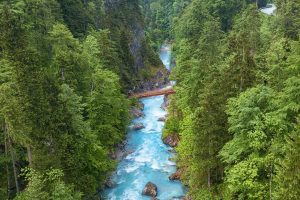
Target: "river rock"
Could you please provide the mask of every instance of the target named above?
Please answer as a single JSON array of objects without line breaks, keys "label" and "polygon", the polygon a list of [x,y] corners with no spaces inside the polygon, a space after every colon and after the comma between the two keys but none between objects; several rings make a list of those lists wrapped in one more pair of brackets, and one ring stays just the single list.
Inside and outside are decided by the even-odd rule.
[{"label": "river rock", "polygon": [[157,187],[154,183],[150,182],[148,182],[145,186],[142,193],[143,195],[150,196],[154,198],[157,196]]},{"label": "river rock", "polygon": [[133,130],[140,130],[146,127],[141,123],[136,123],[138,124],[134,124],[132,127]]},{"label": "river rock", "polygon": [[178,169],[176,172],[169,176],[169,180],[180,180],[183,170],[182,169]]},{"label": "river rock", "polygon": [[112,188],[116,186],[116,183],[110,178],[106,180],[105,185],[106,188]]},{"label": "river rock", "polygon": [[159,116],[158,121],[163,122],[166,120],[165,117],[160,117]]},{"label": "river rock", "polygon": [[123,155],[125,151],[126,140],[124,141],[123,142],[116,145],[113,152],[112,150],[109,155],[111,159],[112,158],[114,160],[121,160]]},{"label": "river rock", "polygon": [[137,107],[140,111],[144,110],[144,104],[143,103],[139,101],[137,105]]},{"label": "river rock", "polygon": [[179,200],[192,200],[192,198],[190,197],[184,196],[186,197],[183,197]]},{"label": "river rock", "polygon": [[141,110],[136,108],[132,108],[131,111],[132,116],[135,118],[143,117],[144,115],[144,114]]},{"label": "river rock", "polygon": [[179,135],[177,133],[173,133],[171,134],[170,134],[163,139],[163,142],[168,145],[172,147],[176,147],[178,145],[179,139]]}]

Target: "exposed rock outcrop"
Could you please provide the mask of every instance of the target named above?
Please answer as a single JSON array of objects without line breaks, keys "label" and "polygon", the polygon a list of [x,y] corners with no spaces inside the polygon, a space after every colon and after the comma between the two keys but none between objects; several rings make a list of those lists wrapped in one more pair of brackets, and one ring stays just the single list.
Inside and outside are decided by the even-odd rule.
[{"label": "exposed rock outcrop", "polygon": [[132,116],[135,118],[143,117],[144,115],[144,114],[140,109],[136,108],[132,108],[131,111]]},{"label": "exposed rock outcrop", "polygon": [[146,127],[141,123],[136,123],[138,124],[134,124],[132,127],[133,130],[140,130]]},{"label": "exposed rock outcrop", "polygon": [[116,145],[114,151],[111,151],[109,155],[111,159],[116,160],[120,160],[122,159],[124,154],[126,151],[125,149],[126,141],[124,141],[121,143]]},{"label": "exposed rock outcrop", "polygon": [[131,113],[134,119],[135,118],[144,117],[144,113],[143,112],[144,108],[144,104],[143,103],[139,101],[135,106],[131,108]]},{"label": "exposed rock outcrop", "polygon": [[179,135],[176,133],[172,133],[170,134],[164,138],[163,137],[163,142],[168,145],[172,147],[176,147],[177,146],[180,139],[179,140]]},{"label": "exposed rock outcrop", "polygon": [[144,187],[142,194],[148,196],[155,198],[157,195],[157,187],[154,183],[150,182],[149,182],[145,185],[145,189]]},{"label": "exposed rock outcrop", "polygon": [[146,37],[144,17],[139,3],[138,1],[110,0],[104,0],[104,5],[105,19],[109,19],[110,21],[104,20],[102,26],[110,30],[111,32],[111,37],[114,42],[116,47],[120,49],[119,59],[120,57],[120,74],[122,82],[125,84],[126,90],[132,89],[135,93],[141,90],[145,91],[153,88],[165,83],[169,79],[165,79],[168,73],[158,55],[151,46],[150,42]]},{"label": "exposed rock outcrop", "polygon": [[169,95],[165,95],[164,97],[164,101],[161,106],[162,109],[165,110],[166,110],[170,102],[168,96]]},{"label": "exposed rock outcrop", "polygon": [[161,89],[165,87],[169,82],[168,75],[169,77],[169,73],[166,69],[162,68],[164,69],[155,69],[151,71],[158,70],[157,72],[151,72],[154,73],[148,76],[151,76],[147,79],[141,80],[138,85],[134,88],[134,92],[137,93],[154,90],[157,89]]},{"label": "exposed rock outcrop", "polygon": [[116,183],[110,178],[106,180],[105,185],[106,188],[112,188],[116,186]]},{"label": "exposed rock outcrop", "polygon": [[176,172],[169,176],[169,180],[180,180],[181,178],[181,177],[183,170],[182,169],[178,169]]}]

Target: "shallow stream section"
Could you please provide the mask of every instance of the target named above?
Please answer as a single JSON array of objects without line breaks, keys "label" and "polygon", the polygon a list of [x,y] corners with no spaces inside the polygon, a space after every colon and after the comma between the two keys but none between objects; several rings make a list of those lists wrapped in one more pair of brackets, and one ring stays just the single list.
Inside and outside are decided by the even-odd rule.
[{"label": "shallow stream section", "polygon": [[106,198],[110,200],[148,200],[152,198],[142,195],[143,188],[149,180],[150,181],[158,186],[158,194],[157,198],[160,200],[180,199],[185,193],[185,187],[178,181],[171,181],[167,178],[177,170],[174,162],[170,160],[174,155],[172,149],[164,144],[163,143],[161,138],[164,122],[159,122],[158,119],[166,115],[166,111],[162,110],[160,107],[163,102],[163,96],[158,96],[142,99],[141,101],[145,104],[144,111],[145,117],[133,120],[132,124],[140,123],[144,124],[145,128],[137,131],[132,130],[128,132],[127,138],[126,151],[131,153],[121,160],[118,166],[115,175],[111,178],[117,185],[113,188],[109,189],[105,191]]}]

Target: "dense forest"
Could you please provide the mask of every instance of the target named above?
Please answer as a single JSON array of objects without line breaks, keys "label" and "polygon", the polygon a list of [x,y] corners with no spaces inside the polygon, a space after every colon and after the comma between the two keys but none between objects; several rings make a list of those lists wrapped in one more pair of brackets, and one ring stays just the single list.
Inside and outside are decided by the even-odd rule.
[{"label": "dense forest", "polygon": [[[99,199],[99,193],[118,162],[112,158],[116,148],[124,139],[131,116],[129,110],[136,100],[128,101],[127,94],[133,91],[138,91],[153,87],[152,78],[156,80],[158,71],[165,72],[157,53],[161,44],[166,41],[172,44],[172,52],[176,65],[169,78],[176,81],[175,94],[170,97],[169,113],[164,130],[164,136],[176,133],[180,138],[176,159],[178,167],[183,170],[181,179],[188,189],[187,197],[194,200],[220,199],[274,199],[295,200],[300,198],[300,23],[300,4],[298,0],[208,0],[4,0],[0,4],[0,199],[34,200],[43,199]],[[268,3],[274,3],[277,9],[274,15],[266,15],[259,10]]]},{"label": "dense forest", "polygon": [[299,177],[300,163],[299,157],[300,149],[299,143],[300,139],[299,119],[300,107],[300,79],[299,75],[300,57],[300,44],[299,40],[300,26],[300,2],[296,0],[274,1],[277,8],[275,15],[266,15],[258,9],[267,2],[253,1],[242,1],[192,0],[172,23],[170,31],[174,41],[173,48],[177,64],[172,73],[172,79],[176,80],[176,95],[171,97],[170,116],[167,121],[164,136],[174,132],[179,133],[181,139],[178,149],[178,164],[183,170],[182,180],[188,187],[188,194],[193,199],[300,199]]},{"label": "dense forest", "polygon": [[115,167],[116,162],[111,158],[116,146],[124,139],[128,123],[130,119],[129,110],[130,103],[126,97],[129,88],[138,87],[138,81],[151,77],[151,72],[163,67],[145,33],[145,27],[142,11],[137,1],[128,0],[116,1],[91,0],[87,1],[75,0],[12,0],[0,2],[0,122],[1,126],[0,143],[0,199],[13,199],[17,194],[17,199],[71,199],[92,198],[101,187],[109,174]]}]

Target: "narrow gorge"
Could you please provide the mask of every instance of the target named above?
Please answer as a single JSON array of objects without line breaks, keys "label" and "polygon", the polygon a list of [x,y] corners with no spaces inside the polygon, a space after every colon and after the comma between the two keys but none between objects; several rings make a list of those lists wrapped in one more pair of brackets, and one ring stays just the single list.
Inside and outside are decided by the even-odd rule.
[{"label": "narrow gorge", "polygon": [[[135,199],[144,200],[150,199],[150,197],[143,194],[144,187],[149,182],[153,183],[157,187],[157,191],[153,198],[164,200],[169,199],[178,200],[183,198],[186,192],[184,186],[177,180],[170,180],[172,174],[176,172],[176,164],[174,161],[175,152],[173,148],[163,143],[162,138],[162,130],[164,126],[164,119],[167,115],[167,112],[161,107],[164,103],[164,96],[155,96],[157,97],[144,98],[139,101],[143,104],[143,116],[137,118],[132,121],[127,137],[125,149],[126,155],[119,163],[116,171],[111,179],[112,184],[110,189],[106,189],[104,196],[111,200],[131,200]],[[171,52],[170,45],[163,45],[160,52],[160,57],[166,68],[170,71],[171,61]]]}]

